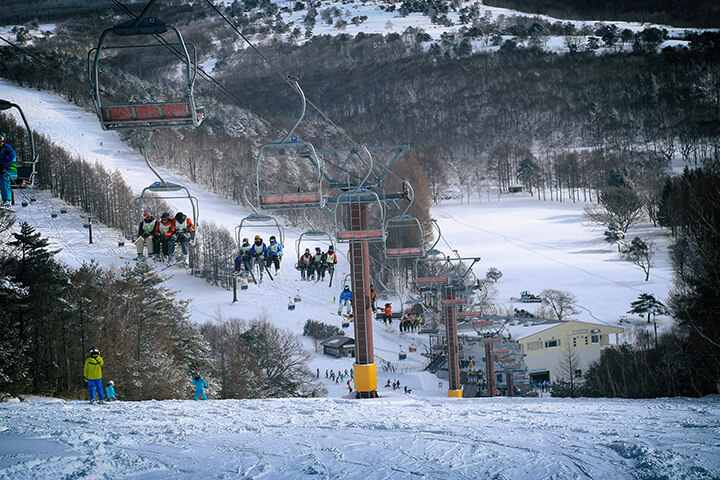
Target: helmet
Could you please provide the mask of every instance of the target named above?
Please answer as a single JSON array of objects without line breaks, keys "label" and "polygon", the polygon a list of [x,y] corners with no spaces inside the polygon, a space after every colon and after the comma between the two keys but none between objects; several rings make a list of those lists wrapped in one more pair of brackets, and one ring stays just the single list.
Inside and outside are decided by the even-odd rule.
[{"label": "helmet", "polygon": [[114,381],[110,380],[108,383],[109,386],[113,386],[114,385]]},{"label": "helmet", "polygon": [[165,219],[170,218],[170,214],[167,212],[163,212],[161,216],[162,219]]},{"label": "helmet", "polygon": [[249,243],[249,242],[248,238],[243,238],[242,242],[245,243]]},{"label": "helmet", "polygon": [[99,355],[99,350],[97,348],[93,347],[90,351],[90,355]]},{"label": "helmet", "polygon": [[185,221],[187,217],[184,213],[180,212],[178,212],[175,216],[175,220],[182,223],[183,222]]},{"label": "helmet", "polygon": [[257,234],[254,238],[254,241],[262,240],[260,236],[258,235]]},{"label": "helmet", "polygon": [[317,252],[321,252],[321,251],[320,247],[316,247],[315,250]]},{"label": "helmet", "polygon": [[328,252],[330,252],[334,250],[334,248],[331,244],[328,248]]},{"label": "helmet", "polygon": [[276,240],[276,237],[275,236],[271,236],[270,235],[269,240],[272,242]]},{"label": "helmet", "polygon": [[1,133],[0,134],[0,143],[5,143],[7,138],[7,134],[3,132]]},{"label": "helmet", "polygon": [[310,249],[308,248],[306,248],[305,251],[305,253],[310,253]]},{"label": "helmet", "polygon": [[350,288],[347,284],[344,288],[344,290],[349,291],[350,289]]},{"label": "helmet", "polygon": [[143,209],[143,218],[150,217],[151,215],[151,211],[149,209],[145,209],[144,211]]}]

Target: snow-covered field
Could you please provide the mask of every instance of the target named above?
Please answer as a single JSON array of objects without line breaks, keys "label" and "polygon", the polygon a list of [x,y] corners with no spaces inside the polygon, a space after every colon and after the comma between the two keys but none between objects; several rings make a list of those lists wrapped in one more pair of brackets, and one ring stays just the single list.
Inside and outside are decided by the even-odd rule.
[{"label": "snow-covered field", "polygon": [[[413,390],[410,396],[380,388],[381,399],[362,402],[345,398],[346,386],[327,383],[330,398],[306,400],[121,402],[103,406],[53,400],[0,404],[0,478],[289,478],[569,478],[688,478],[720,478],[720,402],[719,398],[655,400],[447,399],[447,384],[426,372],[410,371],[406,373],[378,373],[378,385],[396,379]],[[491,265],[504,272],[497,286],[499,304],[512,308],[510,298],[527,289],[537,293],[544,288],[566,289],[577,296],[581,320],[615,324],[639,293],[649,292],[664,300],[672,278],[665,251],[667,236],[643,224],[629,233],[651,237],[659,248],[649,283],[639,269],[619,259],[615,247],[602,241],[602,232],[583,225],[582,204],[541,202],[523,195],[467,205],[447,204],[432,210],[450,244],[464,256],[483,257],[476,271],[481,278]],[[239,293],[239,301],[232,304],[232,293],[215,288],[175,267],[168,269],[168,286],[191,300],[191,318],[197,322],[212,321],[217,315],[250,318],[265,312],[274,323],[299,335],[307,318],[340,325],[333,297],[339,293],[340,281],[334,285],[302,283],[288,261],[277,280]],[[127,148],[114,132],[102,132],[94,116],[50,94],[20,88],[0,80],[0,98],[20,103],[34,129],[80,156],[120,171],[135,193],[154,180],[141,157]],[[119,267],[135,251],[113,230],[94,224],[94,244],[88,244],[83,213],[37,191],[38,202],[18,208],[18,220],[27,221],[63,250],[58,258],[75,267],[93,258],[106,267]],[[424,336],[398,333],[375,323],[375,358],[417,371],[422,366]],[[200,201],[200,228],[206,219],[232,230],[248,212],[169,172],[162,172],[166,180],[184,184]],[[349,369],[352,362],[315,354],[311,369]],[[420,348],[404,362],[397,362],[397,351],[413,342]],[[302,299],[291,313],[285,300],[299,291]],[[298,231],[287,231],[286,249],[291,253]],[[338,277],[349,269],[342,257]]]},{"label": "snow-covered field", "polygon": [[720,478],[720,398],[647,400],[489,399],[425,399],[390,395],[378,400],[318,399],[132,402],[118,402],[102,406],[47,400],[0,405],[0,479],[194,479],[198,478],[255,479],[596,479],[643,479],[692,480]]}]

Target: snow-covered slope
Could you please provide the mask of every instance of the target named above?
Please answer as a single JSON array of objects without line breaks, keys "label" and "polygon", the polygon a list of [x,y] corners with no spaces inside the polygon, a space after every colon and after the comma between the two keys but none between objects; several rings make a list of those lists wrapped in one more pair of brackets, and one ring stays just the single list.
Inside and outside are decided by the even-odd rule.
[{"label": "snow-covered slope", "polygon": [[38,401],[0,405],[0,479],[259,479],[429,479],[557,479],[631,480],[636,479],[700,480],[720,478],[719,450],[720,398],[636,400],[558,399],[418,399],[386,394],[385,398],[366,401],[342,399],[118,402],[102,406],[82,402]]}]

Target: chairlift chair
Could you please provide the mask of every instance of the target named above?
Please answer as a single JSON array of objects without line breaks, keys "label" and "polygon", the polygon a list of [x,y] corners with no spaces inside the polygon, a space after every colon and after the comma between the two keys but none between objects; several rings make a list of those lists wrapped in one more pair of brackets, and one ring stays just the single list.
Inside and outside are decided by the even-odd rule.
[{"label": "chairlift chair", "polygon": [[[139,221],[143,220],[142,213],[149,201],[158,200],[187,200],[191,208],[189,217],[197,229],[199,217],[199,208],[197,198],[190,194],[189,190],[184,186],[169,182],[161,181],[157,181],[142,190],[140,196],[135,199],[137,206]],[[155,196],[149,196],[150,193],[155,194]]]},{"label": "chairlift chair", "polygon": [[[334,219],[334,223],[338,242],[343,243],[354,241],[366,242],[385,241],[384,209],[378,194],[370,190],[362,187],[357,189],[341,193],[335,198]],[[340,206],[348,206],[352,216],[356,209],[352,207],[375,204],[378,208],[379,221],[374,225],[367,226],[368,219],[348,218],[345,223],[340,217]],[[357,228],[353,224],[353,220],[360,220],[361,228]]]},{"label": "chairlift chair", "polygon": [[[293,133],[303,118],[306,110],[306,98],[296,79],[288,76],[286,80],[301,97],[301,109],[298,117],[289,131],[279,140],[265,144],[260,149],[255,166],[255,173],[257,202],[260,209],[267,209],[323,208],[325,200],[322,191],[323,169],[321,160],[312,144],[300,139]],[[265,170],[274,163],[273,158],[282,166],[287,168],[282,174],[287,179],[287,183],[280,180],[281,175],[264,175]],[[308,178],[309,185],[297,187],[297,177]],[[295,175],[291,175],[289,169],[296,169]]]},{"label": "chairlift chair", "polygon": [[300,259],[304,251],[303,242],[311,242],[314,244],[313,249],[319,243],[325,245],[329,245],[335,248],[335,244],[332,237],[329,233],[323,231],[310,229],[300,234],[295,243],[296,251],[296,258]]},{"label": "chairlift chair", "polygon": [[386,239],[384,252],[386,258],[419,258],[425,256],[424,241],[424,231],[420,222],[417,218],[407,213],[409,210],[414,200],[414,192],[409,181],[403,180],[403,191],[402,195],[408,200],[408,204],[403,212],[399,215],[390,218],[386,221],[385,226]]},{"label": "chairlift chair", "polygon": [[[114,26],[103,31],[96,47],[88,52],[88,75],[99,121],[103,130],[112,130],[132,128],[161,128],[166,127],[199,126],[205,117],[203,107],[196,105],[194,94],[194,84],[197,72],[197,54],[194,45],[184,42],[181,34],[177,28],[166,24],[157,18],[148,16],[148,11],[156,0],[150,0],[140,15],[136,19]],[[101,79],[101,56],[102,52],[139,49],[160,48],[171,48],[181,59],[184,66],[184,85],[181,91],[175,92],[169,101],[153,102],[130,101],[123,103],[107,103],[102,96],[103,86]],[[167,42],[163,44],[151,43],[131,44],[112,46],[106,44],[109,36],[125,38],[130,37],[156,37],[168,31],[174,32],[174,42]],[[189,46],[192,56],[188,51]]]},{"label": "chairlift chair", "polygon": [[239,246],[242,244],[242,239],[244,235],[248,235],[247,238],[258,234],[254,232],[249,235],[246,232],[250,229],[254,231],[260,230],[265,231],[269,231],[271,235],[275,236],[279,243],[284,246],[284,230],[283,228],[274,217],[257,213],[252,213],[242,219],[239,225],[235,227],[235,232],[236,240]]},{"label": "chairlift chair", "polygon": [[[0,111],[8,110],[14,108],[18,111],[25,127],[29,144],[30,154],[29,160],[22,160],[18,159],[17,166],[17,179],[13,179],[12,187],[19,188],[33,187],[35,182],[36,168],[38,160],[38,154],[36,153],[33,134],[25,116],[20,106],[12,102],[5,100],[0,100]],[[14,148],[19,158],[22,151],[16,143]]]}]

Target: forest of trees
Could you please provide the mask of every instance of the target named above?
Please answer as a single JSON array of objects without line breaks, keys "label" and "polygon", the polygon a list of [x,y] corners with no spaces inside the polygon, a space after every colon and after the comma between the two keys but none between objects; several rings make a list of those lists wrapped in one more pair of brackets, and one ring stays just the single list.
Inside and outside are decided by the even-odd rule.
[{"label": "forest of trees", "polygon": [[309,355],[293,334],[279,330],[263,317],[249,321],[219,318],[201,328],[189,321],[187,302],[176,297],[176,293],[164,286],[164,280],[146,263],[127,265],[118,272],[104,270],[94,262],[72,269],[58,262],[41,233],[23,222],[19,232],[12,233],[13,216],[1,215],[0,223],[0,324],[3,334],[0,344],[0,390],[3,394],[34,393],[84,399],[86,392],[81,369],[90,349],[96,346],[105,359],[103,378],[115,380],[124,400],[169,399],[190,398],[192,372],[201,371],[208,382],[212,398],[256,398],[323,395],[323,387],[314,383],[308,367]]},{"label": "forest of trees", "polygon": [[708,27],[717,28],[720,24],[720,9],[715,1],[709,0],[690,2],[679,0],[588,0],[583,1],[573,0],[485,0],[483,4],[548,15],[558,18],[568,18],[588,20],[620,20],[635,21],[685,27]]}]

